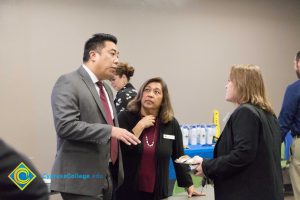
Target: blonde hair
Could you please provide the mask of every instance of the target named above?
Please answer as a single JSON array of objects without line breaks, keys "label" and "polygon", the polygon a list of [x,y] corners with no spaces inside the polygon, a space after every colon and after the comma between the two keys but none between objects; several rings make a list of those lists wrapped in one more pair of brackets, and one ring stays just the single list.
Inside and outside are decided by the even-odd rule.
[{"label": "blonde hair", "polygon": [[237,64],[239,65],[235,65],[231,66],[230,76],[230,80],[232,81],[236,88],[237,92],[237,103],[241,104],[245,103],[249,103],[254,105],[266,111],[270,112],[274,114],[274,112],[269,101],[268,100],[266,96],[265,88],[260,67],[255,65],[249,64]]},{"label": "blonde hair", "polygon": [[158,116],[164,124],[172,120],[174,116],[173,108],[172,107],[168,90],[166,83],[164,82],[162,78],[158,77],[155,78],[152,78],[143,83],[143,85],[141,86],[137,95],[132,101],[130,101],[127,107],[128,110],[132,112],[140,113],[141,109],[141,102],[144,90],[146,87],[148,85],[153,82],[160,83],[162,87],[162,91],[163,97]]}]

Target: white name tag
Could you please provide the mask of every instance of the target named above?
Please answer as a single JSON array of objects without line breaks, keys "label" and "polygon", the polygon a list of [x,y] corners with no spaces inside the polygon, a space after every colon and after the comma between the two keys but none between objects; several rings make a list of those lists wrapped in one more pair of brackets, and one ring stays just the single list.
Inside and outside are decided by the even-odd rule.
[{"label": "white name tag", "polygon": [[163,134],[163,138],[166,139],[168,139],[175,140],[175,136],[173,135]]}]

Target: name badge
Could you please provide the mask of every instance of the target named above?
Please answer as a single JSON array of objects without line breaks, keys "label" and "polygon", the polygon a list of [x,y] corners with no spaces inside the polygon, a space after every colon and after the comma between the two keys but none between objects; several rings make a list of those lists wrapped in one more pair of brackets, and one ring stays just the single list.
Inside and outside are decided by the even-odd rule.
[{"label": "name badge", "polygon": [[175,136],[173,135],[163,134],[163,138],[166,139],[175,140]]}]

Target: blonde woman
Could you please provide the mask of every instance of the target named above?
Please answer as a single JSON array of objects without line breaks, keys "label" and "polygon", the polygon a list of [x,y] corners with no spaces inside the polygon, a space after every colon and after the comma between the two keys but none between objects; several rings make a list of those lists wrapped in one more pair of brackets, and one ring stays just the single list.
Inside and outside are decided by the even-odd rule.
[{"label": "blonde woman", "polygon": [[283,200],[283,187],[280,161],[281,149],[281,135],[278,123],[270,104],[266,97],[264,84],[260,68],[254,65],[232,65],[228,82],[226,86],[226,101],[232,102],[237,106],[231,115],[214,149],[214,159],[209,160],[205,160],[198,166],[196,175],[205,176],[214,181],[215,195],[215,200]]}]

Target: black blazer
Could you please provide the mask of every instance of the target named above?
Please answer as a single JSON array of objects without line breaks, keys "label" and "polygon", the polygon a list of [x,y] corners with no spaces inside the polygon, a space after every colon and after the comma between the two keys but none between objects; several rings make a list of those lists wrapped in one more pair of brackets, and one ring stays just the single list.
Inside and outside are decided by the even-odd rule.
[{"label": "black blazer", "polygon": [[[158,140],[156,144],[156,155],[157,167],[156,174],[152,174],[156,177],[155,189],[154,190],[155,199],[160,199],[168,197],[169,167],[170,157],[173,161],[184,154],[183,148],[182,135],[179,124],[175,118],[174,119],[166,124],[159,122],[159,133]],[[136,195],[138,188],[138,182],[139,166],[141,158],[143,147],[143,143],[136,146],[121,144],[122,153],[124,170],[124,182],[118,191],[118,200],[124,199],[136,199]],[[129,131],[131,131],[141,118],[139,114],[127,111],[123,111],[118,115],[119,123],[120,127],[127,129]],[[174,163],[175,170],[177,178],[178,184],[181,187],[188,187],[192,185],[192,181],[191,176],[187,173],[188,169],[181,166],[176,163]],[[175,140],[168,139],[164,139],[163,136],[164,134],[173,135],[175,136]],[[139,136],[143,138],[143,135]]]},{"label": "black blazer", "polygon": [[114,102],[116,107],[117,113],[120,113],[122,111],[127,110],[127,106],[128,104],[137,94],[136,90],[131,83],[127,83],[124,87],[117,92]]},{"label": "black blazer", "polygon": [[[17,152],[0,139],[0,199],[3,200],[48,200],[48,190],[46,185],[41,177],[39,173],[31,163],[26,157]],[[36,177],[23,191],[18,188],[8,177],[9,175],[22,161],[36,176]]]},{"label": "black blazer", "polygon": [[224,129],[214,149],[214,159],[208,160],[204,160],[202,166],[205,175],[214,180],[215,194],[215,200],[283,200],[283,189],[281,169],[280,159],[281,153],[281,135],[278,123],[276,117],[270,113],[264,111],[249,104],[244,104],[239,107],[233,112]]}]

